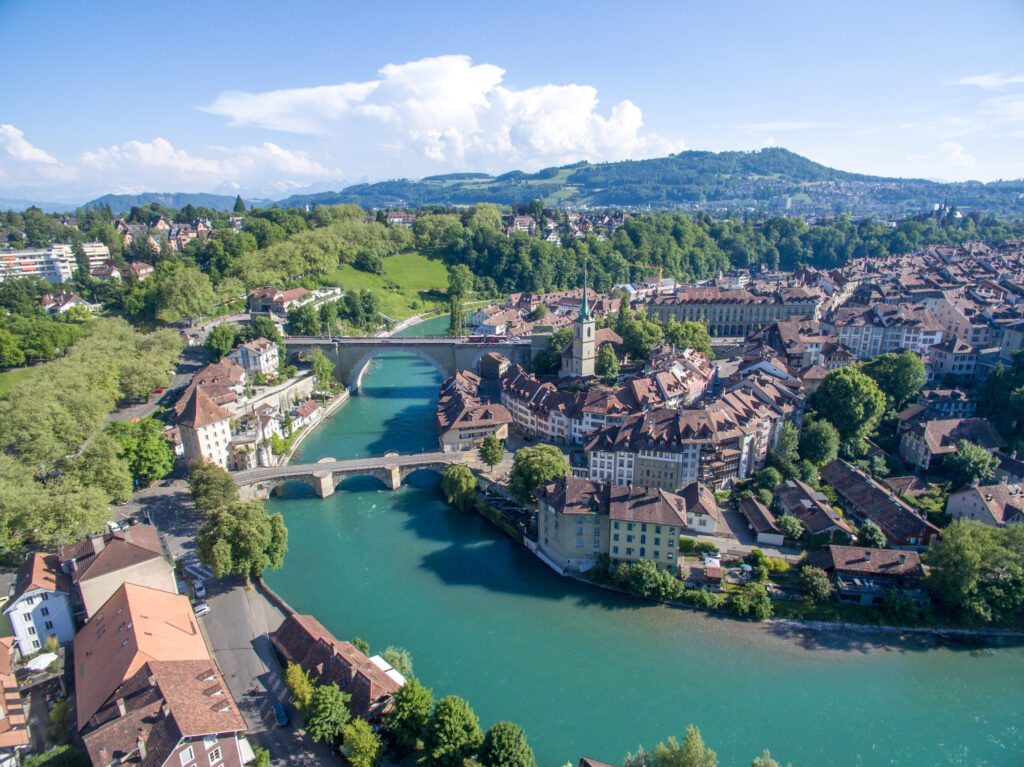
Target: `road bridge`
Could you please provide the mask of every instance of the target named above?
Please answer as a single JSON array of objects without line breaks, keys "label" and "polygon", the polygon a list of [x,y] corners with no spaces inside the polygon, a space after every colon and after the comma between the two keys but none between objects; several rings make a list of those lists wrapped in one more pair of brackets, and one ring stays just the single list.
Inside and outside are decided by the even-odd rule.
[{"label": "road bridge", "polygon": [[427,469],[442,472],[447,465],[466,462],[461,452],[433,452],[429,453],[406,454],[390,453],[380,457],[339,460],[327,457],[313,464],[290,464],[282,466],[256,468],[231,474],[243,499],[268,499],[275,488],[287,482],[301,482],[311,487],[317,496],[323,498],[333,495],[338,484],[346,478],[357,476],[370,476],[378,478],[388,489],[397,489],[408,475],[416,471]]},{"label": "road bridge", "polygon": [[493,342],[471,341],[464,337],[387,337],[289,336],[284,339],[290,359],[309,354],[317,348],[334,364],[338,380],[352,390],[358,389],[362,377],[372,359],[382,353],[392,351],[408,352],[426,360],[446,379],[463,369],[478,372],[480,359],[489,352],[497,352],[529,369],[535,349],[529,340],[519,341],[505,340]]}]

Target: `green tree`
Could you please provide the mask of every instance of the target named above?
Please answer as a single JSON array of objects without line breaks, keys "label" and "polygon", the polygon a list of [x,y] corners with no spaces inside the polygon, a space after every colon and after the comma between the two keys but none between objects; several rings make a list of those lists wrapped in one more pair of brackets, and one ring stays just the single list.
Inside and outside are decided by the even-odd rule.
[{"label": "green tree", "polygon": [[[760,756],[754,759],[751,764],[751,767],[780,767],[779,763],[770,756],[769,750],[765,749]],[[791,765],[787,763],[787,767],[791,767]]]},{"label": "green tree", "polygon": [[341,732],[343,740],[342,753],[353,767],[376,767],[382,754],[383,744],[380,738],[369,723],[361,718],[355,718],[343,726]]},{"label": "green tree", "polygon": [[243,213],[247,210],[245,204],[240,195],[237,195],[233,208],[233,213]]},{"label": "green tree", "polygon": [[321,335],[321,324],[320,313],[312,303],[306,303],[288,310],[286,317],[289,331],[292,335],[311,336]]},{"label": "green tree", "polygon": [[484,736],[478,759],[481,767],[536,767],[536,761],[532,749],[528,744],[525,732],[520,726],[508,721],[500,721],[488,729]]},{"label": "green tree", "polygon": [[222,323],[216,327],[209,333],[205,342],[205,347],[214,362],[218,362],[224,357],[234,348],[236,341],[236,337],[234,329],[226,323]]},{"label": "green tree", "polygon": [[668,321],[662,324],[665,343],[673,344],[677,349],[692,348],[704,354],[710,359],[714,358],[712,350],[712,342],[707,327],[703,322],[687,321],[680,323],[671,316]]},{"label": "green tree", "polygon": [[368,657],[370,656],[370,644],[358,636],[352,638],[351,643],[355,648]]},{"label": "green tree", "polygon": [[532,363],[534,374],[539,375],[552,375],[558,373],[561,365],[562,352],[572,339],[572,332],[570,328],[560,328],[552,334],[547,347],[535,356]]},{"label": "green tree", "polygon": [[488,434],[484,438],[478,451],[478,458],[491,469],[503,460],[505,450],[504,445],[494,434]]},{"label": "green tree", "polygon": [[170,473],[174,466],[174,452],[169,443],[163,436],[163,428],[161,423],[152,418],[147,418],[133,424],[125,422],[112,422],[106,430],[120,444],[132,475],[141,485],[146,486]]},{"label": "green tree", "polygon": [[477,486],[476,478],[468,467],[460,464],[451,464],[443,471],[441,486],[447,502],[463,512],[469,510],[472,506]]},{"label": "green tree", "polygon": [[831,462],[837,457],[840,439],[838,430],[827,420],[815,420],[805,427],[799,439],[799,456],[817,466],[821,466]]},{"label": "green tree", "polygon": [[765,586],[760,583],[750,583],[731,593],[729,601],[729,608],[739,617],[752,617],[758,620],[765,620],[771,616],[772,612],[771,602]]},{"label": "green tree", "polygon": [[563,453],[553,445],[542,444],[519,449],[514,456],[513,468],[510,474],[509,489],[519,500],[525,503],[529,501],[532,492],[542,484],[555,477],[568,475],[571,469]]},{"label": "green tree", "polygon": [[877,383],[878,387],[886,396],[894,408],[899,409],[924,387],[927,379],[925,365],[920,356],[910,350],[899,353],[885,353],[863,364],[862,371]]},{"label": "green tree", "polygon": [[[657,767],[657,763],[652,752],[647,752],[643,749],[642,745],[638,745],[638,750],[634,753],[628,753],[623,762],[621,767]],[[565,767],[572,767],[571,763]]]},{"label": "green tree", "polygon": [[754,473],[753,477],[755,485],[766,490],[773,491],[781,484],[783,480],[782,476],[778,470],[772,467],[768,467]]},{"label": "green tree", "polygon": [[805,528],[802,522],[794,516],[787,514],[777,517],[776,522],[778,527],[789,540],[798,540],[805,533]]},{"label": "green tree", "polygon": [[779,455],[788,461],[792,461],[796,460],[799,439],[800,435],[794,424],[788,421],[784,424],[779,436],[779,440],[775,449]]},{"label": "green tree", "polygon": [[5,329],[0,329],[0,367],[13,367],[23,365],[26,360],[25,354],[19,345],[18,340],[12,333]]},{"label": "green tree", "polygon": [[474,276],[468,267],[462,264],[457,264],[448,267],[448,294],[449,298],[461,300],[466,298],[472,290]]},{"label": "green tree", "polygon": [[24,758],[23,767],[91,767],[91,762],[87,752],[83,749],[75,748],[68,745],[60,745],[39,754],[30,754]]},{"label": "green tree", "polygon": [[204,514],[208,514],[220,508],[239,501],[238,488],[230,474],[221,467],[211,462],[201,460],[192,464],[187,480],[197,510]]},{"label": "green tree", "polygon": [[828,421],[836,428],[842,442],[848,446],[858,446],[872,430],[885,410],[885,397],[872,379],[855,367],[844,367],[829,372],[811,398],[811,403],[821,419]]},{"label": "green tree", "polygon": [[133,489],[133,477],[120,442],[109,434],[100,434],[86,447],[81,456],[67,460],[64,468],[84,486],[101,488],[108,496],[111,503],[120,504],[127,502],[131,497]]},{"label": "green tree", "polygon": [[544,303],[540,303],[528,314],[527,319],[534,322],[543,320],[548,315],[548,306]]},{"label": "green tree", "polygon": [[667,743],[659,743],[653,752],[655,763],[660,767],[717,767],[718,762],[716,753],[706,746],[698,729],[691,724],[687,728],[683,743],[679,744],[674,736],[669,738]]},{"label": "green tree", "polygon": [[799,577],[799,590],[803,596],[812,602],[824,602],[831,598],[833,591],[833,587],[826,573],[821,568],[806,566],[801,571]]},{"label": "green tree", "polygon": [[424,738],[427,724],[434,703],[431,689],[424,687],[414,676],[407,678],[406,683],[393,695],[393,707],[386,719],[386,725],[400,748],[409,753],[417,748],[420,740]]},{"label": "green tree", "polygon": [[617,377],[620,368],[619,363],[614,351],[612,344],[607,343],[602,345],[598,353],[595,368],[596,374],[606,380],[611,381]]},{"label": "green tree", "polygon": [[977,444],[962,439],[957,442],[956,452],[946,455],[943,461],[943,468],[952,476],[954,488],[958,488],[976,481],[983,483],[991,479],[994,475],[999,462],[996,457]]},{"label": "green tree", "polygon": [[183,318],[197,318],[212,313],[215,303],[215,295],[209,277],[194,267],[185,267],[173,271],[158,278],[158,304],[161,315],[168,320]]},{"label": "green tree", "polygon": [[253,744],[254,760],[250,763],[250,767],[271,767],[270,755],[268,750],[257,745]]},{"label": "green tree", "polygon": [[413,676],[413,664],[412,657],[408,650],[398,647],[388,646],[380,656],[405,678]]},{"label": "green tree", "polygon": [[337,686],[333,685],[318,685],[314,690],[304,716],[305,729],[315,742],[325,741],[330,744],[336,741],[351,718],[348,705],[351,695],[342,691]]},{"label": "green tree", "polygon": [[267,568],[276,569],[281,567],[287,548],[287,531],[280,513],[268,515],[261,501],[248,501],[234,503],[214,510],[196,533],[196,540],[200,561],[214,572],[217,578],[230,573],[242,575],[248,585],[249,579],[257,577]]},{"label": "green tree", "polygon": [[663,331],[660,325],[644,316],[640,316],[626,323],[624,330],[620,334],[623,339],[623,347],[626,354],[631,360],[638,361],[646,360],[650,355],[653,348],[662,338]]},{"label": "green tree", "polygon": [[438,701],[427,722],[424,741],[425,741],[426,761],[439,767],[462,767],[465,760],[473,756],[482,744],[483,737],[478,718],[465,700],[456,696],[449,696]]},{"label": "green tree", "polygon": [[884,533],[878,525],[870,520],[868,520],[858,529],[857,536],[858,544],[863,547],[879,549],[885,548],[887,540]]},{"label": "green tree", "polygon": [[335,375],[335,371],[333,365],[322,352],[318,347],[312,353],[310,357],[311,369],[316,381],[318,391],[325,392],[332,392],[337,390],[340,385]]},{"label": "green tree", "polygon": [[287,663],[284,680],[287,688],[292,695],[295,707],[301,712],[307,708],[311,702],[315,687],[311,681],[307,672],[299,665],[295,663]]}]

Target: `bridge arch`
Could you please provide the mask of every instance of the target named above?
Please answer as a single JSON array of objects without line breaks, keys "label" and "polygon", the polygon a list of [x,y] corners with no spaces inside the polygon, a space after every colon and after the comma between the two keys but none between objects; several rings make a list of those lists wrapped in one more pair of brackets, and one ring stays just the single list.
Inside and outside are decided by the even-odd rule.
[{"label": "bridge arch", "polygon": [[449,378],[455,373],[451,371],[435,357],[426,351],[417,347],[395,346],[385,346],[378,348],[372,349],[363,355],[350,370],[346,380],[346,384],[350,390],[356,390],[360,387],[362,378],[371,361],[378,355],[389,352],[404,352],[418,357],[430,363],[441,376],[443,381]]}]

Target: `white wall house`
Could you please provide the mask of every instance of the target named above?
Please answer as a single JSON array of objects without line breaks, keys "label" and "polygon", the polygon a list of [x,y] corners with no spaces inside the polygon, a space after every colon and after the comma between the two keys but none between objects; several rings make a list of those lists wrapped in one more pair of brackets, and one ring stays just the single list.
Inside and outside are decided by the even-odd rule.
[{"label": "white wall house", "polygon": [[71,641],[76,636],[71,604],[71,580],[61,569],[58,556],[36,552],[28,557],[19,568],[14,594],[4,610],[9,617],[21,653],[26,656],[41,652],[47,636],[54,635],[61,644]]},{"label": "white wall house", "polygon": [[231,414],[216,404],[203,390],[201,386],[196,386],[179,419],[178,425],[184,450],[186,463],[191,464],[200,460],[206,460],[228,470],[230,462],[230,453],[229,446],[231,438],[230,420]]},{"label": "white wall house", "polygon": [[275,372],[278,368],[279,360],[277,344],[265,338],[261,337],[254,340],[240,345],[230,352],[227,357],[241,366],[249,373],[254,375],[261,373],[265,375]]}]

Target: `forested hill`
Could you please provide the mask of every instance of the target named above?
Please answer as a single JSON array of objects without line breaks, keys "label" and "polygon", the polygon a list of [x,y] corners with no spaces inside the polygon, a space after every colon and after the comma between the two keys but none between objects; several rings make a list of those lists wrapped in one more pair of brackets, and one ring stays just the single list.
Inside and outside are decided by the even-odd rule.
[{"label": "forested hill", "polygon": [[[231,211],[235,205],[236,197],[209,193],[142,193],[138,194],[108,194],[90,201],[82,207],[97,208],[108,207],[114,214],[130,211],[132,208],[154,203],[170,209],[180,209],[188,205],[195,207],[205,207],[212,210]],[[243,201],[249,206],[269,203],[265,200],[251,200],[247,199]]]},{"label": "forested hill", "polygon": [[484,201],[508,205],[542,198],[548,205],[682,209],[768,213],[873,215],[883,217],[922,212],[940,203],[1018,219],[1024,214],[1024,181],[944,184],[925,180],[876,177],[835,170],[779,147],[752,152],[684,152],[664,158],[597,164],[581,163],[529,173],[515,171],[495,177],[478,173],[450,174],[415,180],[404,179],[350,186],[338,192],[293,196],[279,202],[282,207],[345,203],[368,207],[417,207],[425,205],[468,205]]}]

